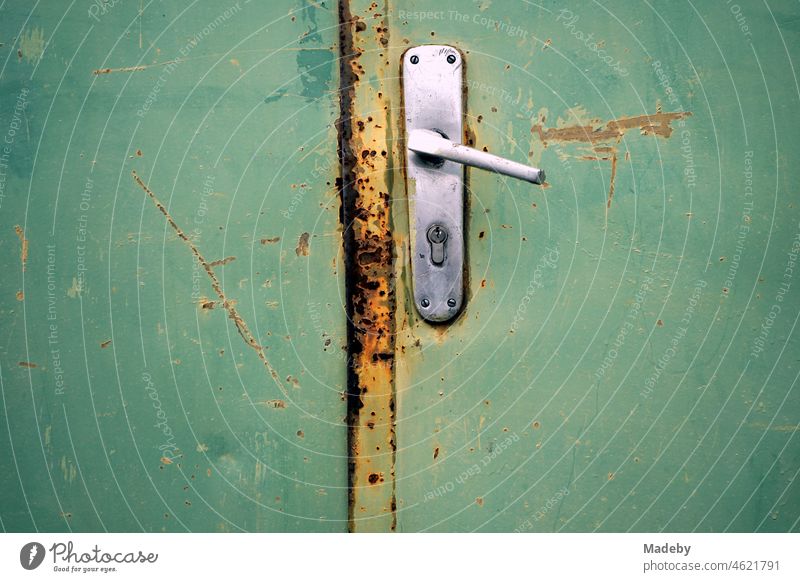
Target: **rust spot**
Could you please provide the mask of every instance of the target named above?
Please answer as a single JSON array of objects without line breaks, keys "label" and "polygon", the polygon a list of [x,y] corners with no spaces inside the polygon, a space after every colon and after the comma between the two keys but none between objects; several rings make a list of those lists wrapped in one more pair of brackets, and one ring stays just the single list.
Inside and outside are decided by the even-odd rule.
[{"label": "rust spot", "polygon": [[486,286],[486,279],[482,279],[480,283],[480,287],[483,288],[487,287]]},{"label": "rust spot", "polygon": [[173,462],[170,458],[166,457],[161,457],[160,459],[161,463],[165,465],[169,465],[173,463]]},{"label": "rust spot", "polygon": [[101,350],[102,349],[104,349],[108,347],[112,342],[111,338],[107,340],[100,343]]},{"label": "rust spot", "polygon": [[368,477],[368,482],[373,485],[379,482],[383,482],[384,481],[383,474],[381,473],[370,473]]},{"label": "rust spot", "polygon": [[135,153],[136,156],[138,157],[142,157],[143,155],[143,153],[141,149],[137,149]]},{"label": "rust spot", "polygon": [[216,308],[217,302],[213,300],[205,298],[201,298],[198,302],[200,309],[210,310]]},{"label": "rust spot", "polygon": [[266,406],[277,409],[286,409],[286,403],[284,400],[276,399],[268,400],[259,402]]},{"label": "rust spot", "polygon": [[611,141],[619,141],[629,129],[639,128],[641,135],[653,135],[667,138],[671,136],[673,129],[671,125],[672,121],[682,119],[692,115],[691,111],[681,112],[659,113],[630,117],[624,117],[609,121],[597,128],[592,125],[575,125],[562,127],[546,128],[539,124],[532,126],[531,132],[538,135],[544,144],[555,141],[562,142],[574,141],[592,143]]},{"label": "rust spot", "polygon": [[280,241],[280,237],[273,237],[269,238],[261,238],[259,242],[263,245],[276,243]]},{"label": "rust spot", "polygon": [[20,241],[21,248],[20,253],[20,257],[23,273],[26,269],[26,264],[28,256],[29,248],[29,242],[25,237],[24,232],[21,226],[15,225],[15,230],[16,234]]},{"label": "rust spot", "polygon": [[484,501],[482,497],[477,497],[475,501],[476,504],[480,507],[482,507],[484,503]]},{"label": "rust spot", "polygon": [[309,256],[309,242],[310,234],[307,232],[303,232],[299,238],[297,246],[295,250],[297,256]]},{"label": "rust spot", "polygon": [[434,460],[438,458],[440,450],[440,448],[439,447],[435,447],[433,453],[433,458]]},{"label": "rust spot", "polygon": [[20,290],[16,292],[16,299],[19,301],[23,301],[24,299],[24,292],[21,290]]},{"label": "rust spot", "polygon": [[663,327],[664,325],[663,320],[659,319],[658,319],[656,323],[657,326],[659,327]]},{"label": "rust spot", "polygon": [[532,423],[532,427],[535,429],[539,429],[540,427],[541,426],[539,421],[535,421]]},{"label": "rust spot", "polygon": [[28,368],[37,368],[37,364],[30,362],[24,361],[20,361],[19,363],[18,361],[18,366]]},{"label": "rust spot", "polygon": [[240,336],[258,355],[274,382],[281,392],[288,397],[288,393],[281,382],[276,370],[272,366],[266,357],[265,350],[256,340],[246,323],[236,309],[235,302],[228,299],[211,265],[205,258],[198,248],[175,221],[154,193],[138,175],[135,170],[131,172],[134,180],[147,195],[162,214],[180,239],[189,247],[195,258],[205,271],[211,283],[212,288],[218,297],[222,305],[228,313],[228,317],[233,321]]},{"label": "rust spot", "polygon": [[234,256],[230,256],[223,259],[213,261],[208,264],[213,267],[216,266],[223,266],[237,259]]},{"label": "rust spot", "polygon": [[613,472],[609,472],[608,475],[608,480],[610,481],[614,479],[615,475]]}]

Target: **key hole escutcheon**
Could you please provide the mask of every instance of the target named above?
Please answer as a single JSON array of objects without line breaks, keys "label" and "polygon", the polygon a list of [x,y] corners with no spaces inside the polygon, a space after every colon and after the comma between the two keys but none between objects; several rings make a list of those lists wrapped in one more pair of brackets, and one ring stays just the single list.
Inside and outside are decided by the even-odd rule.
[{"label": "key hole escutcheon", "polygon": [[447,230],[441,225],[435,224],[430,227],[427,232],[427,236],[428,240],[431,245],[431,261],[436,265],[440,265],[444,263],[445,257],[445,246],[448,236]]}]

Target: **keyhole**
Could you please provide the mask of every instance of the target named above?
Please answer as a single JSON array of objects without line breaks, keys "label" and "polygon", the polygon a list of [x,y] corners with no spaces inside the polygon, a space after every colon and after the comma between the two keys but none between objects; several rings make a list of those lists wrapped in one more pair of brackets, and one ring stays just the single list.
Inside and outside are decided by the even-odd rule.
[{"label": "keyhole", "polygon": [[446,229],[440,225],[432,225],[427,232],[427,237],[431,245],[431,261],[437,265],[441,265],[445,259],[445,243],[448,237],[448,234]]}]

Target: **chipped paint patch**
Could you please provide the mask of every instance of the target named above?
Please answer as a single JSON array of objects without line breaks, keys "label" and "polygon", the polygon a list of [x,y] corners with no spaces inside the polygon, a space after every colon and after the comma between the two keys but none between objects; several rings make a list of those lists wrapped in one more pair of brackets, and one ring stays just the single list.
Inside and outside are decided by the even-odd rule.
[{"label": "chipped paint patch", "polygon": [[[669,138],[673,130],[671,123],[676,120],[684,119],[692,115],[691,112],[679,112],[663,113],[659,112],[651,115],[643,115],[631,117],[623,117],[603,123],[598,120],[593,120],[578,124],[559,127],[544,128],[542,124],[536,124],[531,127],[531,132],[537,135],[546,147],[551,142],[584,142],[593,143],[613,141],[619,141],[628,130],[638,128],[641,135],[649,135]],[[570,110],[574,117],[574,110]]]},{"label": "chipped paint patch", "polygon": [[40,59],[44,51],[45,44],[43,30],[40,28],[34,28],[24,33],[20,39],[20,46],[18,55],[29,63],[37,61]]},{"label": "chipped paint patch", "polygon": [[17,236],[20,241],[20,259],[23,273],[26,269],[26,264],[28,257],[29,247],[29,243],[27,239],[24,234],[23,228],[17,224],[14,228]]},{"label": "chipped paint patch", "polygon": [[309,242],[310,234],[307,232],[303,232],[299,238],[297,246],[295,250],[297,256],[309,256]]}]

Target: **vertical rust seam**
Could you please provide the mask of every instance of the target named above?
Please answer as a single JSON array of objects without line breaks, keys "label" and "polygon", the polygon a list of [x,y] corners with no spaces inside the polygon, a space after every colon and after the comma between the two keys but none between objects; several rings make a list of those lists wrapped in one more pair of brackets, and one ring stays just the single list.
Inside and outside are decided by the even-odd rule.
[{"label": "vertical rust seam", "polygon": [[[391,151],[387,138],[389,114],[388,105],[384,106],[386,123],[379,121],[377,107],[388,103],[388,96],[360,84],[359,74],[364,72],[359,60],[366,53],[371,68],[379,51],[383,59],[388,42],[385,14],[372,13],[369,25],[379,24],[373,45],[369,44],[374,33],[362,18],[353,15],[350,0],[339,0],[340,115],[337,124],[340,171],[338,185],[341,202],[340,218],[343,228],[347,325],[347,367],[348,487],[348,529],[352,531],[369,530],[392,530],[396,528],[394,406],[394,376],[395,316],[393,263],[394,253],[390,213]],[[365,11],[374,11],[377,5],[373,3]]]}]

